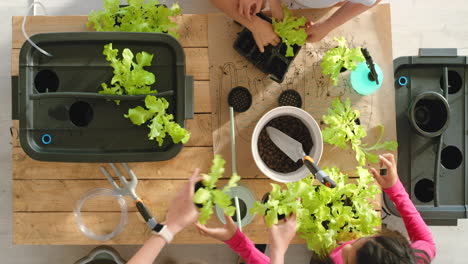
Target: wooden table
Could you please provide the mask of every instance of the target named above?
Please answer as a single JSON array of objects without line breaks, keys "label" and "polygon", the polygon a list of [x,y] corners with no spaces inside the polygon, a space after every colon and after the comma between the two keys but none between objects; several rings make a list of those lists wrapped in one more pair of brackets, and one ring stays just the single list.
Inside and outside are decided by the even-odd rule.
[{"label": "wooden table", "polygon": [[[13,243],[18,244],[56,245],[103,244],[103,242],[89,239],[80,232],[76,224],[73,209],[77,200],[90,189],[100,187],[111,188],[99,171],[99,167],[106,164],[84,163],[63,163],[41,162],[33,160],[26,155],[19,144],[17,131],[18,122],[13,120],[12,135],[13,203],[13,216],[14,220]],[[146,201],[157,220],[163,220],[169,204],[175,193],[183,184],[194,168],[199,167],[204,172],[208,172],[213,157],[212,120],[212,111],[209,87],[210,80],[208,50],[208,15],[184,15],[177,19],[181,26],[179,30],[180,40],[186,54],[187,74],[194,76],[195,84],[195,118],[187,121],[187,128],[193,135],[179,155],[171,160],[162,162],[130,163],[140,181],[136,192]],[[30,35],[43,32],[65,32],[90,31],[85,26],[87,16],[37,16],[28,18],[26,30]],[[116,202],[111,200],[89,201],[83,209],[83,214],[88,224],[92,223],[94,230],[111,231],[120,219],[120,210]],[[104,244],[141,244],[150,236],[150,232],[134,206],[128,198],[129,210],[128,223],[122,233]],[[23,17],[12,17],[12,61],[11,76],[18,76],[18,57],[20,49],[25,40],[21,33],[21,24]],[[190,227],[176,236],[173,243],[188,244],[210,244],[219,242],[212,239],[200,236],[194,227]],[[257,216],[249,225],[244,228],[244,232],[256,243],[267,243],[268,238],[263,220]],[[243,174],[242,183],[253,191],[258,199],[271,188],[267,178],[253,178]],[[373,200],[376,210],[381,209],[381,196]],[[212,225],[220,224],[214,215],[208,224]],[[304,243],[302,239],[296,238],[292,243]]]}]

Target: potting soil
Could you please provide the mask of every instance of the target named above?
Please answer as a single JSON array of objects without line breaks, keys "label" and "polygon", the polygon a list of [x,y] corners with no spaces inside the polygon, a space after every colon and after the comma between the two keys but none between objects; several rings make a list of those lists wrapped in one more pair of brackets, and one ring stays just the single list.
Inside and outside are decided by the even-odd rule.
[{"label": "potting soil", "polygon": [[278,129],[298,141],[302,143],[304,152],[310,154],[313,144],[310,132],[304,124],[297,118],[290,116],[280,116],[268,122],[259,135],[258,146],[259,153],[261,158],[269,168],[282,173],[289,173],[298,170],[303,164],[302,160],[296,161],[298,162],[292,160],[273,143],[267,133],[266,127],[271,126]]}]

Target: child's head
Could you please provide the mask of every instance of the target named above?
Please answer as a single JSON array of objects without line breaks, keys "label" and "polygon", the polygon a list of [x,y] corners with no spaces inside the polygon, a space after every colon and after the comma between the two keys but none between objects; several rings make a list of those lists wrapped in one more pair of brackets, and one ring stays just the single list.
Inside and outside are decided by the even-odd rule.
[{"label": "child's head", "polygon": [[424,263],[430,264],[430,258],[424,251],[416,250],[411,247],[409,241],[402,235],[399,232],[386,230],[380,234],[375,236],[363,238],[354,242],[353,244],[343,247],[342,255],[344,259],[348,259],[347,264],[360,264],[369,263],[392,264],[398,263],[401,264],[416,264],[420,260]]},{"label": "child's head", "polygon": [[[387,264],[411,264],[422,263],[429,264],[431,261],[427,253],[423,251],[411,248],[409,241],[397,231],[386,230],[375,236],[367,237],[356,240],[352,244],[348,244],[342,248],[343,264],[368,264],[372,263]],[[320,258],[314,254],[311,260],[310,264],[332,264],[333,262],[328,256],[326,259]]]}]

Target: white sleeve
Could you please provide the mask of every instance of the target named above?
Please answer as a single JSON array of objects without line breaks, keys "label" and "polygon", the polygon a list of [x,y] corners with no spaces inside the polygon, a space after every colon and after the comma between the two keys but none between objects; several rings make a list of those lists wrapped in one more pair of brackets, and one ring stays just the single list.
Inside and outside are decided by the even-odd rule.
[{"label": "white sleeve", "polygon": [[348,0],[351,2],[362,4],[367,6],[371,6],[376,3],[376,0]]}]

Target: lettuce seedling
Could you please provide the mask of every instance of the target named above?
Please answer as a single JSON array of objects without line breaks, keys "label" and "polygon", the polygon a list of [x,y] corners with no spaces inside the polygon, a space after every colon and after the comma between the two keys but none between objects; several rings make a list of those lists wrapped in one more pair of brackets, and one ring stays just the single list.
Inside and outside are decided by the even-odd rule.
[{"label": "lettuce seedling", "polygon": [[256,201],[250,213],[257,213],[264,216],[268,226],[278,223],[278,214],[288,215],[292,213],[296,214],[296,228],[300,237],[305,239],[309,249],[314,251],[321,256],[324,256],[337,246],[337,241],[346,241],[374,234],[381,223],[380,217],[369,201],[375,198],[380,192],[378,185],[372,184],[374,180],[370,173],[362,167],[357,167],[357,173],[360,177],[356,183],[350,183],[347,175],[341,173],[337,167],[323,169],[334,179],[337,184],[335,188],[329,188],[323,185],[316,186],[311,175],[304,179],[296,182],[286,184],[288,188],[281,190],[278,184],[273,184],[268,201],[264,204]]},{"label": "lettuce seedling", "polygon": [[[155,93],[158,91],[151,89],[151,85],[155,83],[155,75],[152,73],[143,69],[146,66],[151,66],[153,55],[143,51],[134,55],[131,50],[127,48],[123,50],[121,60],[118,56],[119,50],[112,48],[112,42],[104,46],[103,54],[106,56],[106,60],[110,62],[110,65],[113,69],[114,75],[109,86],[105,83],[100,84],[103,90],[98,93],[104,94],[119,95],[127,94],[128,95],[139,95]],[[119,100],[115,102],[119,105]],[[136,63],[134,60],[136,57]]]},{"label": "lettuce seedling", "polygon": [[104,0],[104,10],[100,11],[91,11],[88,17],[87,27],[93,27],[97,31],[107,31],[142,32],[167,33],[175,37],[179,37],[176,31],[178,24],[169,18],[180,15],[181,11],[179,5],[175,2],[169,9],[157,0],[148,0],[145,4],[145,0],[128,0],[128,6],[124,7],[119,7],[121,0]]},{"label": "lettuce seedling", "polygon": [[357,184],[349,182],[348,176],[340,172],[338,168],[324,169],[335,181],[337,185],[332,189],[323,185],[313,186],[313,178],[309,177],[303,180],[311,189],[306,195],[301,197],[304,209],[308,211],[309,216],[299,218],[300,224],[297,229],[300,237],[305,239],[309,249],[314,251],[318,254],[324,256],[330,253],[337,245],[337,241],[347,241],[374,234],[381,223],[380,216],[369,201],[374,199],[381,191],[378,185],[372,184],[374,180],[368,170],[361,167],[357,167],[357,173],[359,177]]},{"label": "lettuce seedling", "polygon": [[342,68],[352,71],[356,69],[358,63],[366,61],[359,47],[350,49],[348,48],[346,39],[343,37],[339,38],[334,38],[335,41],[338,42],[338,46],[329,50],[326,52],[322,62],[320,65],[322,69],[322,73],[325,75],[329,75],[335,86],[338,84],[338,77]]},{"label": "lettuce seedling", "polygon": [[272,23],[274,31],[281,38],[282,42],[286,44],[287,48],[285,56],[290,57],[294,56],[293,45],[303,46],[306,43],[307,35],[304,28],[306,21],[305,17],[298,18],[294,16],[290,10],[284,5],[283,6],[284,17],[282,21],[276,21],[273,17],[273,23]]},{"label": "lettuce seedling", "polygon": [[201,224],[205,224],[213,213],[213,207],[216,205],[223,209],[224,213],[229,216],[233,216],[235,212],[236,208],[232,205],[231,198],[227,193],[232,188],[236,186],[241,177],[237,174],[233,174],[226,185],[220,190],[216,188],[217,181],[223,176],[225,169],[224,170],[225,161],[219,154],[214,157],[210,173],[202,175],[203,179],[202,182],[203,186],[196,191],[194,195],[194,203],[201,205],[200,214],[198,220]]},{"label": "lettuce seedling", "polygon": [[150,130],[148,136],[150,140],[156,140],[161,147],[167,134],[171,135],[172,141],[176,144],[180,142],[184,144],[190,139],[190,134],[187,130],[183,128],[177,123],[173,121],[173,115],[166,112],[169,104],[165,98],[158,98],[155,96],[147,95],[145,99],[145,105],[147,109],[140,106],[135,107],[128,110],[128,114],[123,116],[132,120],[132,123],[140,126],[150,120],[148,127]]},{"label": "lettuce seedling", "polygon": [[360,116],[359,111],[351,108],[351,103],[349,98],[346,99],[344,104],[336,97],[332,103],[332,107],[328,109],[328,115],[323,115],[323,122],[329,126],[322,131],[323,139],[326,143],[337,146],[345,150],[348,146],[349,141],[354,152],[359,165],[364,166],[367,160],[372,163],[378,163],[379,161],[378,156],[371,153],[371,151],[382,150],[386,150],[395,151],[399,144],[395,141],[391,141],[381,142],[384,132],[384,127],[379,124],[380,135],[378,141],[372,146],[368,147],[367,144],[362,144],[362,139],[366,137],[367,133],[363,127],[355,122]]},{"label": "lettuce seedling", "polygon": [[[100,94],[121,95],[146,95],[145,102],[146,109],[140,106],[135,107],[128,110],[128,114],[123,116],[130,119],[132,123],[139,126],[149,121],[150,123],[148,126],[150,130],[148,137],[151,140],[156,140],[161,147],[167,134],[171,136],[173,142],[177,144],[178,142],[186,143],[190,137],[190,133],[173,120],[173,115],[166,112],[169,106],[169,104],[165,98],[159,98],[148,94],[157,93],[157,90],[152,90],[151,86],[156,79],[154,74],[142,68],[146,66],[151,66],[153,55],[145,52],[137,53],[135,57],[130,49],[123,49],[121,60],[118,56],[119,51],[112,48],[112,42],[104,46],[103,54],[106,55],[106,60],[110,62],[114,75],[109,86],[105,83],[101,84],[103,90],[99,91]],[[117,105],[121,102],[116,100]]]}]

